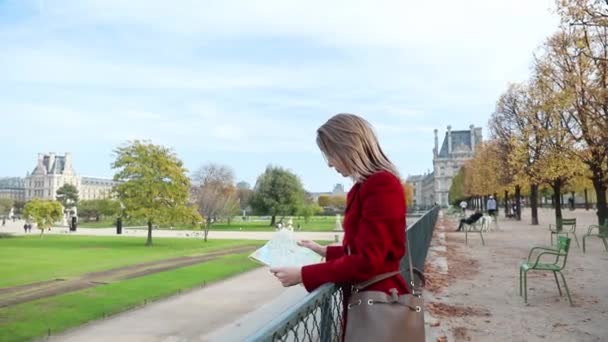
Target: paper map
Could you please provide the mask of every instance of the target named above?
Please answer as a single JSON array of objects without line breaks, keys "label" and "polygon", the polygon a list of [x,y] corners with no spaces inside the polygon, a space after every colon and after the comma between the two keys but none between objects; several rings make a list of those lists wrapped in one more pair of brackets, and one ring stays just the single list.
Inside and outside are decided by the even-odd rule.
[{"label": "paper map", "polygon": [[307,265],[321,262],[322,257],[307,248],[298,246],[297,241],[292,231],[285,229],[279,231],[263,246],[250,255],[251,258],[268,266],[272,267],[295,266],[299,267]]}]

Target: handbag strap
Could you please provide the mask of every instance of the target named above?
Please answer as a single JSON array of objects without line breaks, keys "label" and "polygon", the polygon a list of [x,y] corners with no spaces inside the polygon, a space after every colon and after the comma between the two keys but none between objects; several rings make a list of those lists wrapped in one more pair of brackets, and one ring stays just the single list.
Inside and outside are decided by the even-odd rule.
[{"label": "handbag strap", "polygon": [[356,291],[359,291],[370,286],[371,285],[383,280],[399,274],[400,274],[400,271],[394,271],[392,272],[384,273],[376,276],[364,282],[357,284],[353,285],[353,289]]},{"label": "handbag strap", "polygon": [[[414,280],[414,275],[418,276],[421,281],[422,286],[425,286],[426,280],[422,272],[418,268],[413,267],[410,248],[409,247],[409,239],[406,238],[408,258],[409,269],[410,277],[411,293],[414,294],[419,293],[418,289],[415,285]],[[394,272],[389,272],[378,275],[364,282],[353,285],[353,290],[357,292],[374,284],[378,282],[399,274],[402,273],[399,271],[392,271]],[[347,255],[350,255],[350,248],[351,247],[347,246]]]}]

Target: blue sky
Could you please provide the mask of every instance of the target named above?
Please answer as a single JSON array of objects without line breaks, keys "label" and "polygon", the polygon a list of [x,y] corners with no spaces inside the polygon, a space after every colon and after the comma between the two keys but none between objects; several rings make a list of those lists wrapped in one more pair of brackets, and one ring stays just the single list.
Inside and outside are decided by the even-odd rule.
[{"label": "blue sky", "polygon": [[37,152],[72,152],[76,170],[80,175],[112,177],[113,149],[131,139],[147,139],[173,148],[191,171],[210,161],[233,167],[237,178],[253,184],[268,163],[285,167],[299,175],[307,191],[330,191],[335,183],[352,184],[327,167],[315,143],[315,130],[336,112],[360,113],[374,125],[384,149],[405,176],[432,169],[433,128],[440,129],[440,137],[448,124],[455,129],[468,129],[470,124],[483,127],[487,138],[487,123],[496,101],[509,82],[524,81],[529,75],[533,52],[558,26],[552,0],[320,1],[268,1],[38,0],[0,0],[0,152],[4,156],[0,176],[23,176],[35,166]]}]

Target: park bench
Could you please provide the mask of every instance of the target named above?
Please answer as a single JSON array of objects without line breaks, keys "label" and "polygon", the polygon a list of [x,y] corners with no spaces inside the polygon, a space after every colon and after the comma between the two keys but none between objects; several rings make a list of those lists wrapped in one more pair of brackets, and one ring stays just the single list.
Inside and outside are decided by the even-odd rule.
[{"label": "park bench", "polygon": [[[560,297],[563,296],[557,275],[558,272],[562,279],[568,298],[570,304],[572,307],[572,301],[565,278],[562,272],[566,265],[571,238],[558,235],[556,247],[533,247],[530,251],[527,260],[520,264],[520,276],[519,280],[520,290],[520,297],[522,294],[522,288],[523,290],[524,300],[527,304],[527,272],[532,271],[551,271],[554,275]],[[541,262],[541,256],[547,256],[556,257],[552,263],[547,263]],[[533,255],[535,251],[541,251],[533,261]]]}]

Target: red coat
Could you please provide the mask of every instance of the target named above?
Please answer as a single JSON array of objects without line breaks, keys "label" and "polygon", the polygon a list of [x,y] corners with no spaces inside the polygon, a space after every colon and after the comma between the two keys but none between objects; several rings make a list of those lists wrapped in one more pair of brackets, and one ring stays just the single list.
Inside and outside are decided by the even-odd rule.
[{"label": "red coat", "polygon": [[[325,283],[331,282],[340,285],[348,285],[363,282],[379,274],[399,270],[400,262],[405,252],[406,227],[405,223],[406,207],[403,187],[397,177],[388,172],[377,172],[369,177],[365,182],[355,184],[348,194],[343,226],[344,230],[343,246],[331,246],[327,247],[326,262],[302,267],[302,281],[306,289],[310,292]],[[404,279],[400,274],[370,286],[365,290],[379,290],[390,294],[389,290],[396,287],[401,295],[410,292]],[[347,256],[346,247],[350,247],[351,254]]]}]

